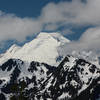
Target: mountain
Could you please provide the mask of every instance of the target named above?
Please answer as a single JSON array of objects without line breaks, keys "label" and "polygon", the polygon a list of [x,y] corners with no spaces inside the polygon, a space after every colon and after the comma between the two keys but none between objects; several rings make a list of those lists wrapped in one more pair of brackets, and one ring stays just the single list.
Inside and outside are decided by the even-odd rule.
[{"label": "mountain", "polygon": [[0,64],[4,63],[6,61],[11,58],[20,59],[24,61],[29,61],[27,62],[35,61],[42,62],[52,65],[58,65],[61,60],[63,57],[64,56],[60,55],[60,47],[61,49],[63,45],[68,43],[71,41],[69,40],[68,39],[63,37],[61,34],[57,33],[51,33],[41,32],[37,37],[30,42],[25,44],[24,46],[20,47],[14,44],[13,46],[6,51],[6,53],[2,54],[1,54],[0,58],[1,56],[0,60]]},{"label": "mountain", "polygon": [[69,45],[70,41],[62,36],[61,34],[57,33],[50,33],[40,32],[42,33],[38,34],[36,38],[28,43],[27,43],[21,47],[15,44],[8,49],[4,54],[0,54],[0,100],[99,100],[100,98],[100,56],[96,54],[91,51],[82,51],[78,52],[73,50],[72,54],[66,56],[65,52],[61,52],[65,49],[62,48],[65,46],[67,47]]},{"label": "mountain", "polygon": [[[53,72],[49,79],[45,81],[43,85],[40,93],[40,97],[46,100],[50,99],[51,100],[96,100],[100,93],[100,75],[100,69],[99,69],[94,65],[88,62],[83,59],[76,58],[68,55],[64,60],[60,63],[55,72]],[[97,88],[98,86],[98,90],[96,90]]]},{"label": "mountain", "polygon": [[67,55],[57,67],[53,66],[51,66],[45,63],[41,63],[33,61],[29,63],[26,62],[18,59],[10,59],[4,63],[0,66],[0,100],[6,100],[6,98],[12,100],[18,100],[18,98],[22,100],[97,100],[95,99],[99,98],[100,92],[100,69],[98,68],[94,65],[89,62],[86,61],[86,60],[74,57],[75,56]]},{"label": "mountain", "polygon": [[[25,95],[27,95],[27,91],[29,91],[30,95],[33,93],[34,93],[39,90],[39,88],[44,81],[48,78],[48,74],[49,75],[54,71],[56,67],[51,66],[47,64],[43,63],[36,62],[32,61],[31,63],[23,62],[22,60],[16,59],[10,59],[1,66],[0,67],[0,92],[1,90],[0,95],[0,100],[6,100],[7,97],[7,100],[9,100],[10,96],[14,95],[14,94],[18,95],[17,92],[19,92],[19,93],[23,90],[24,91]],[[23,89],[21,90],[19,89]],[[15,98],[14,100],[16,100]],[[22,98],[21,100],[23,100]]]}]

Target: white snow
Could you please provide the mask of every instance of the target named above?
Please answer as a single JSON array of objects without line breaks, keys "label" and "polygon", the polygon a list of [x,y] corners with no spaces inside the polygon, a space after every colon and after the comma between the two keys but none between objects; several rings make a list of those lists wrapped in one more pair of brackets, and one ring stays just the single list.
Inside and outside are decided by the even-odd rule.
[{"label": "white snow", "polygon": [[15,58],[20,59],[24,61],[29,61],[27,62],[36,61],[42,62],[52,65],[56,65],[60,64],[55,60],[60,56],[60,51],[58,49],[66,43],[67,43],[71,42],[58,33],[49,33],[41,32],[35,39],[30,42],[25,44],[24,46],[20,47],[16,45],[14,45],[8,50],[7,51],[5,54],[0,54],[2,55],[0,59],[0,64],[1,64],[7,60],[7,59],[11,58]]},{"label": "white snow", "polygon": [[[67,68],[70,70],[76,63],[75,60],[78,59],[73,57],[73,56],[71,56],[68,58],[69,60],[67,63],[66,61],[63,67],[65,71]],[[68,66],[68,67],[67,67],[67,66]]]},{"label": "white snow", "polygon": [[67,93],[63,93],[58,99],[59,100],[63,100],[65,97],[67,99],[71,97],[69,94],[70,93],[65,92]]}]

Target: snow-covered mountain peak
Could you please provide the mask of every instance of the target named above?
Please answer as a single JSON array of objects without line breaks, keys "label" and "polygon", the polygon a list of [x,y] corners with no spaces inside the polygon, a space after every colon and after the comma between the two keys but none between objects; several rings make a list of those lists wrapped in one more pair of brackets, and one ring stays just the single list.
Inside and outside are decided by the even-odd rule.
[{"label": "snow-covered mountain peak", "polygon": [[48,38],[46,37],[50,38],[51,37],[49,33],[45,32],[40,32],[37,37],[38,38]]},{"label": "snow-covered mountain peak", "polygon": [[71,41],[61,35],[60,33],[56,32],[49,33],[45,32],[40,32],[40,34],[36,37],[39,38],[43,39],[48,38],[52,38],[58,41],[59,42],[63,42],[61,43],[65,42],[63,43],[68,42],[69,42]]},{"label": "snow-covered mountain peak", "polygon": [[7,60],[8,59],[13,58],[17,59],[21,59],[21,60],[29,62],[33,61],[37,61],[46,63],[52,65],[58,65],[62,58],[64,58],[59,54],[61,54],[60,52],[60,48],[62,48],[62,46],[66,43],[67,43],[71,42],[60,34],[58,33],[51,33],[41,32],[37,37],[28,43],[27,42],[24,46],[20,47],[16,46],[18,45],[14,45],[4,54],[3,55],[0,59],[0,64]]}]

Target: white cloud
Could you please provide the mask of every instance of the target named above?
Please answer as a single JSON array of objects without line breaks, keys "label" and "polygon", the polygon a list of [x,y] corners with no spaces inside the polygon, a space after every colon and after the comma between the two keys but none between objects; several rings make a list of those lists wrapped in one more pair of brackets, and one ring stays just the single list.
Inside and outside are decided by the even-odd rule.
[{"label": "white cloud", "polygon": [[37,20],[29,18],[20,18],[13,15],[8,14],[10,15],[5,14],[3,15],[1,15],[0,18],[0,41],[11,39],[15,39],[19,41],[24,41],[26,37],[26,36],[31,35],[36,32],[37,32],[41,31],[42,27],[41,22]]},{"label": "white cloud", "polygon": [[83,33],[80,39],[76,41],[72,41],[72,42],[64,46],[64,48],[62,48],[62,52],[64,55],[70,53],[72,53],[72,51],[82,51],[86,50],[87,51],[91,50],[92,51],[100,54],[100,27],[94,27],[96,28],[91,28],[87,30],[87,31]]},{"label": "white cloud", "polygon": [[87,0],[87,3],[80,2],[82,1],[80,0],[74,0],[71,2],[61,2],[57,4],[51,3],[47,5],[47,6],[43,8],[42,15],[42,20],[46,23],[56,23],[60,22],[64,24],[66,23],[66,24],[70,23],[79,25],[82,24],[86,24],[84,25],[89,24],[98,25],[98,24],[100,25],[100,0]]},{"label": "white cloud", "polygon": [[100,49],[100,27],[94,27],[96,28],[92,28],[88,29],[85,33],[84,32],[80,39],[80,43],[85,43],[83,44],[87,45],[87,48],[94,49],[96,50],[97,48],[97,50]]}]

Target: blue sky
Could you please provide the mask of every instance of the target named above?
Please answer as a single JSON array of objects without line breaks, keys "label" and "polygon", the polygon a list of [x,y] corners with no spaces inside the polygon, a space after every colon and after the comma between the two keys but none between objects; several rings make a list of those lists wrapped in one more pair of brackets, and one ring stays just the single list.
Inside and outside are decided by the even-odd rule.
[{"label": "blue sky", "polygon": [[[53,32],[59,32],[66,37],[71,40],[74,41],[75,44],[74,45],[79,45],[82,39],[82,43],[80,44],[84,44],[85,41],[88,41],[88,48],[91,44],[89,42],[90,39],[86,40],[85,39],[88,33],[87,32],[91,30],[89,29],[93,29],[96,28],[100,26],[100,16],[99,12],[100,6],[100,0],[0,0],[0,52],[5,52],[5,50],[9,48],[11,45],[15,43],[19,45],[22,45],[26,42],[31,41],[36,35],[38,33],[42,31]],[[95,37],[93,32],[93,34],[91,36],[92,38]],[[83,42],[83,37],[84,39],[84,41]],[[73,44],[73,43],[71,44],[72,46]]]},{"label": "blue sky", "polygon": [[17,15],[17,16],[24,17],[36,17],[40,15],[41,11],[42,8],[47,4],[51,2],[53,2],[57,3],[61,1],[72,1],[70,0],[0,0],[0,10],[2,10],[4,12],[9,13],[13,13]]}]

